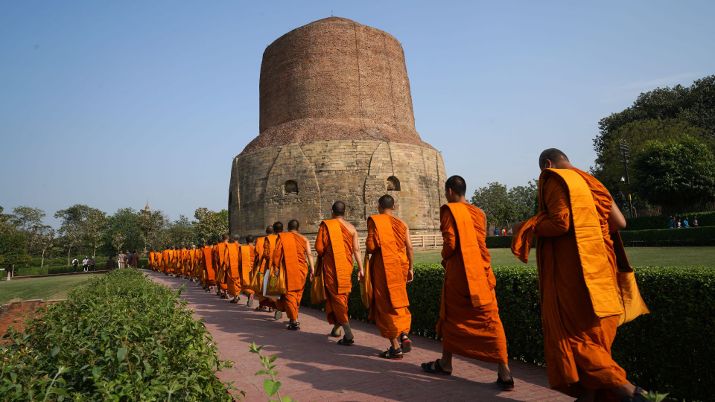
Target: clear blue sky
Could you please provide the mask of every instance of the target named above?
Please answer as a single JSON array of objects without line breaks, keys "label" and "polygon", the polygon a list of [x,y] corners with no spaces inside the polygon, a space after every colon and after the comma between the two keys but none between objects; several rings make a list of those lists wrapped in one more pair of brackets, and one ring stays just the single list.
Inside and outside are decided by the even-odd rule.
[{"label": "clear blue sky", "polygon": [[269,43],[290,29],[333,14],[386,30],[403,43],[411,84],[417,128],[423,139],[443,152],[448,173],[464,175],[471,190],[493,180],[516,186],[538,176],[536,159],[541,149],[553,146],[563,149],[575,164],[586,169],[594,163],[593,141],[600,118],[629,106],[639,93],[659,86],[688,85],[695,79],[715,72],[715,1],[556,1],[470,2],[360,1],[351,2],[239,1],[4,1],[0,3],[0,204],[8,210],[19,205],[36,206],[51,214],[74,203],[85,203],[111,213],[121,207],[141,208],[146,201],[175,219],[180,214],[191,216],[195,207],[226,208],[231,161],[258,132],[258,79],[262,52]]}]

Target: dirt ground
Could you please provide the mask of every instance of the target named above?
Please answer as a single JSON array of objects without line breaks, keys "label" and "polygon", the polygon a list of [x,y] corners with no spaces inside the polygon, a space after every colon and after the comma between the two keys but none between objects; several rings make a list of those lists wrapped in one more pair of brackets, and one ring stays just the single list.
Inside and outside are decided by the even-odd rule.
[{"label": "dirt ground", "polygon": [[29,300],[31,301],[16,302],[10,303],[6,305],[0,306],[0,337],[4,336],[7,332],[8,328],[11,327],[18,331],[24,331],[27,321],[35,316],[41,311],[37,311],[49,304],[48,302],[41,300]]}]

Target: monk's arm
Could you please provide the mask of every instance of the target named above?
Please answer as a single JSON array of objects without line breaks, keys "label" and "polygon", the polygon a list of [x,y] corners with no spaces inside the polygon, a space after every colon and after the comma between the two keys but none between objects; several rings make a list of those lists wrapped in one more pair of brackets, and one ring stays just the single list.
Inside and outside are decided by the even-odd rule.
[{"label": "monk's arm", "polygon": [[552,179],[545,182],[543,191],[546,213],[541,214],[536,224],[535,230],[536,236],[547,237],[557,237],[566,234],[570,228],[570,209],[567,191],[562,183],[556,180]]},{"label": "monk's arm", "polygon": [[367,226],[368,230],[368,234],[366,240],[366,252],[371,255],[379,249],[379,239],[377,238],[377,234],[375,225],[372,219],[369,219]]},{"label": "monk's arm", "polygon": [[406,253],[408,260],[409,267],[407,281],[409,284],[414,278],[414,273],[413,266],[414,256],[413,249],[410,236],[409,227],[406,227],[406,241],[405,245],[406,249]]},{"label": "monk's arm", "polygon": [[441,253],[442,259],[445,260],[449,259],[456,251],[456,232],[454,226],[454,221],[451,214],[448,209],[445,208],[440,211],[440,228],[443,238],[443,245]]},{"label": "monk's arm", "polygon": [[305,242],[306,250],[306,254],[307,260],[309,264],[309,270],[311,277],[313,276],[315,268],[310,244],[310,242],[306,237]]},{"label": "monk's arm", "polygon": [[352,234],[353,240],[353,256],[354,258],[357,262],[359,270],[361,275],[364,273],[363,268],[363,263],[361,259],[360,250],[359,238],[358,234],[356,230],[354,230]]},{"label": "monk's arm", "polygon": [[626,220],[622,213],[615,202],[612,202],[611,212],[610,212],[608,220],[609,226],[609,231],[613,232],[627,228],[626,227]]},{"label": "monk's arm", "polygon": [[320,225],[318,233],[316,237],[315,246],[316,251],[318,255],[318,256],[322,256],[324,253],[327,242],[326,235],[325,225]]}]

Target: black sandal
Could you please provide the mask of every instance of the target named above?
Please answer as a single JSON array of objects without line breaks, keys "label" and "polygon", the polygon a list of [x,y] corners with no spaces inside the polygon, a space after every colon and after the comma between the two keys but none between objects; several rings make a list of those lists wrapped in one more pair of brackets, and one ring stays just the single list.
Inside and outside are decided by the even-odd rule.
[{"label": "black sandal", "polygon": [[401,349],[403,353],[409,353],[411,350],[412,346],[412,342],[408,337],[406,334],[402,334],[400,340],[401,345]]},{"label": "black sandal", "polygon": [[290,322],[285,329],[295,331],[300,330],[300,323],[298,322]]},{"label": "black sandal", "polygon": [[400,348],[396,349],[394,349],[391,345],[386,351],[379,354],[379,357],[386,359],[403,359],[404,355],[403,356],[403,352]]},{"label": "black sandal", "polygon": [[337,344],[339,345],[346,346],[350,346],[354,344],[354,338],[351,338],[349,339],[345,337],[341,338],[343,339],[338,340]]},{"label": "black sandal", "polygon": [[432,374],[436,374],[448,376],[452,375],[452,371],[447,371],[442,368],[440,364],[439,359],[437,359],[433,362],[421,363],[421,367],[423,371]]},{"label": "black sandal", "polygon": [[514,388],[514,381],[512,376],[509,380],[503,380],[498,376],[496,383],[503,391],[512,391]]}]

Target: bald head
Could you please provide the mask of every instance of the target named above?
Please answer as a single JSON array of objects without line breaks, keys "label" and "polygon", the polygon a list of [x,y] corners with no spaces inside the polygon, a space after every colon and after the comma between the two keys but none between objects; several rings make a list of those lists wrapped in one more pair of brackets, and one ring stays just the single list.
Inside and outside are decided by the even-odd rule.
[{"label": "bald head", "polygon": [[394,209],[394,198],[391,196],[386,194],[386,195],[381,196],[378,201],[379,208],[383,210],[392,209]]},{"label": "bald head", "polygon": [[265,231],[267,235],[268,233],[269,235],[274,233],[273,227],[271,226],[267,226]]},{"label": "bald head", "polygon": [[279,221],[278,221],[274,223],[272,227],[275,234],[284,232],[283,231],[283,223]]},{"label": "bald head", "polygon": [[563,168],[568,167],[566,165],[570,165],[569,160],[565,153],[558,149],[554,148],[550,148],[545,150],[540,154],[539,159],[539,166],[541,170],[548,168]]},{"label": "bald head", "polygon": [[344,216],[345,214],[346,206],[344,202],[340,201],[337,201],[333,204],[332,209],[332,214],[335,216]]},{"label": "bald head", "polygon": [[299,221],[295,219],[293,219],[288,222],[288,230],[291,231],[297,231],[299,228]]}]

